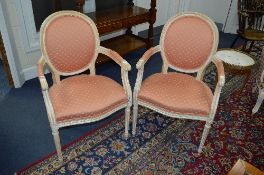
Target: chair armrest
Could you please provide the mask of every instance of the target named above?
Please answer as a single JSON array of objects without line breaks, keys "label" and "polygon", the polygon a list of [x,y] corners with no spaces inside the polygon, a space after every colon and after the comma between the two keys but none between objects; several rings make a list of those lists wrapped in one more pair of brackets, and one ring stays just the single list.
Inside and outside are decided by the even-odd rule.
[{"label": "chair armrest", "polygon": [[120,65],[121,69],[121,73],[122,83],[125,91],[128,97],[129,105],[130,107],[132,104],[132,95],[130,83],[129,84],[128,71],[132,70],[131,69],[131,65],[125,60],[116,52],[110,49],[108,49],[104,47],[100,46],[99,49],[99,53],[101,53],[109,57],[113,60],[118,64]]},{"label": "chair armrest", "polygon": [[[146,51],[137,63],[136,68],[137,66],[138,71],[135,85],[134,89],[133,98],[136,99],[137,99],[138,92],[141,86],[142,80],[143,79],[144,65],[151,57],[153,55],[159,51],[160,51],[160,46],[158,45],[156,46],[151,48]],[[134,103],[137,103],[137,101],[134,101]]]},{"label": "chair armrest", "polygon": [[99,53],[101,53],[107,56],[117,63],[119,65],[120,65],[121,68],[127,71],[130,71],[131,69],[131,65],[125,60],[116,52],[110,49],[108,49],[104,47],[100,46],[99,49]]},{"label": "chair armrest", "polygon": [[153,47],[146,51],[137,63],[136,67],[138,68],[136,69],[141,69],[144,65],[150,58],[151,56],[160,51],[160,46],[158,45],[154,47]]},{"label": "chair armrest", "polygon": [[220,86],[224,86],[225,82],[225,76],[223,62],[220,60],[215,58],[214,57],[213,62],[216,66],[218,75],[218,83],[216,83]]},{"label": "chair armrest", "polygon": [[38,76],[40,83],[42,91],[44,91],[48,89],[48,84],[43,71],[44,70],[45,62],[44,58],[42,56],[39,61],[37,66],[38,68]]}]

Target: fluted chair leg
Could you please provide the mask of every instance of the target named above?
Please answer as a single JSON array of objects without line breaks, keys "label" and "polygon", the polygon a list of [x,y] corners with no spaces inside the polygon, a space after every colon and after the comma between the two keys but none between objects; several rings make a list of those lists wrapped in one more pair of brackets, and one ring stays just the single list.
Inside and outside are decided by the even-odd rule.
[{"label": "fluted chair leg", "polygon": [[127,106],[126,110],[125,111],[125,137],[128,138],[129,125],[130,115],[130,106]]},{"label": "fluted chair leg", "polygon": [[133,108],[133,121],[132,134],[135,135],[136,133],[137,118],[138,112],[138,104],[136,103],[134,103]]},{"label": "fluted chair leg", "polygon": [[61,149],[60,139],[59,134],[59,132],[56,128],[56,130],[52,132],[52,133],[54,140],[58,156],[58,158],[60,162],[63,162],[63,159]]},{"label": "fluted chair leg", "polygon": [[253,109],[252,110],[252,114],[255,114],[259,109],[259,108],[261,105],[264,98],[264,93],[259,93],[257,101]]},{"label": "fluted chair leg", "polygon": [[206,122],[203,132],[199,148],[198,149],[198,153],[199,155],[202,151],[202,149],[203,147],[208,134],[211,127],[211,123],[210,122]]}]

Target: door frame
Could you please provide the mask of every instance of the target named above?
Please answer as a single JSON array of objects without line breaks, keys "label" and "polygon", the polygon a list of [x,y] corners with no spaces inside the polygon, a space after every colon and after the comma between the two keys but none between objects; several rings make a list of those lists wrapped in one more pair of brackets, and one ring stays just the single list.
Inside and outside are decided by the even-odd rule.
[{"label": "door frame", "polygon": [[22,85],[23,79],[22,81],[18,70],[17,69],[15,62],[15,58],[14,55],[10,41],[11,41],[10,38],[7,27],[6,19],[3,10],[3,1],[0,1],[0,32],[1,32],[4,45],[8,61],[8,62],[12,77],[14,83],[14,87],[17,88],[21,87]]}]

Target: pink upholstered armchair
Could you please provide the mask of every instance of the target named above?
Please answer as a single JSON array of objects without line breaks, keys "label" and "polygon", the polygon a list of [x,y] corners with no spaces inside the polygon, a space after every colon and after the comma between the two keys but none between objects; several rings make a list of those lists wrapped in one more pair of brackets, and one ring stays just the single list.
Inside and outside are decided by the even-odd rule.
[{"label": "pink upholstered armchair", "polygon": [[[169,117],[206,121],[205,126],[198,151],[200,154],[215,115],[222,86],[223,86],[225,81],[224,70],[222,62],[213,58],[214,55],[217,49],[219,34],[214,22],[206,16],[198,13],[184,13],[176,16],[169,20],[163,29],[161,36],[160,45],[150,49],[144,54],[137,64],[138,73],[133,96],[133,128],[132,132],[135,136],[138,110],[138,105],[144,106]],[[147,78],[142,82],[142,77],[144,69],[144,65],[152,55],[160,51],[163,61],[162,73],[157,73]],[[218,71],[218,80],[214,94],[213,94],[208,86],[204,83],[202,81],[205,70],[207,66],[212,60],[215,64]],[[183,73],[167,72],[168,68],[170,68]],[[193,77],[184,73],[195,73],[197,72],[196,78]]]},{"label": "pink upholstered armchair", "polygon": [[[93,122],[100,120],[121,109],[126,107],[125,114],[125,136],[127,137],[128,133],[130,110],[132,103],[132,93],[128,78],[128,72],[132,67],[117,53],[101,46],[97,29],[93,21],[85,15],[78,12],[70,11],[61,11],[51,15],[43,22],[40,33],[41,48],[42,56],[38,64],[38,75],[41,86],[51,128],[59,160],[63,161],[58,129],[62,127]],[[98,53],[105,54],[121,66],[121,70],[123,86],[109,78],[95,74],[95,63]],[[53,77],[53,85],[49,88],[43,72],[46,63],[49,67]],[[90,75],[85,74],[79,75],[75,75],[89,69]],[[65,76],[72,76],[60,81],[60,75]]]}]

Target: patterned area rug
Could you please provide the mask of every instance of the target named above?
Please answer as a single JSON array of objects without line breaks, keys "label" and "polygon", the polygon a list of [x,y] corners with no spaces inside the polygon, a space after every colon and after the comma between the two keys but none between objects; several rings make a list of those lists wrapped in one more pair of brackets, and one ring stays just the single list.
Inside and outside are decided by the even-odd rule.
[{"label": "patterned area rug", "polygon": [[[56,154],[52,154],[46,158],[22,170],[17,174],[32,174],[37,175],[50,174],[63,175],[61,174],[77,175],[94,174],[92,175],[107,174],[142,174],[146,175],[179,174],[226,174],[239,158],[246,160],[260,169],[264,171],[264,108],[261,108],[258,113],[252,116],[251,111],[258,95],[252,92],[252,88],[255,84],[254,76],[249,80],[241,93],[232,93],[234,89],[228,87],[240,88],[241,79],[234,81],[232,75],[227,75],[228,82],[223,91],[215,119],[206,141],[205,146],[201,155],[197,155],[197,151],[201,137],[204,123],[197,121],[172,119],[161,115],[145,108],[140,108],[136,136],[130,135],[127,140],[123,137],[124,131],[124,116],[114,118],[111,122],[86,135],[80,139],[66,147],[63,151],[64,159],[64,164],[62,165],[58,162]],[[205,82],[209,83],[212,90],[215,73],[215,69],[210,65],[205,78]]]}]

